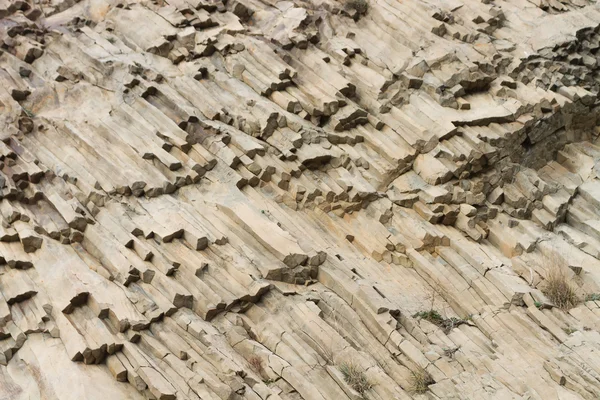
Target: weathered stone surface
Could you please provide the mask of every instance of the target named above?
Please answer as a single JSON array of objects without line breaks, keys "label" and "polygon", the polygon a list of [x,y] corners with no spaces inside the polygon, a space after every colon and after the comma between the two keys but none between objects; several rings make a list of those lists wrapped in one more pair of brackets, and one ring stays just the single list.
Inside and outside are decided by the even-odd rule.
[{"label": "weathered stone surface", "polygon": [[[475,1],[378,1],[273,2],[182,0],[152,2],[0,0],[0,399],[284,399],[594,399],[600,397],[600,339],[600,123],[598,63],[600,6],[589,0]],[[571,286],[578,301],[566,305],[548,290],[557,275]],[[428,378],[425,387],[417,387],[417,377]]]}]

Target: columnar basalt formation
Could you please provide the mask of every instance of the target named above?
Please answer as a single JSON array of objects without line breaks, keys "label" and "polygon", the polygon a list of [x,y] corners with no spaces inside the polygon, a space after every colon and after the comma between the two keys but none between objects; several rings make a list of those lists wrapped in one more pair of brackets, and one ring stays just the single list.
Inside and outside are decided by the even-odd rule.
[{"label": "columnar basalt formation", "polygon": [[[354,0],[343,1],[171,0],[143,1],[101,0],[0,0],[0,399],[316,400],[369,399],[600,399],[600,149],[600,7],[590,0]],[[562,303],[550,291],[558,275],[574,294]]]}]

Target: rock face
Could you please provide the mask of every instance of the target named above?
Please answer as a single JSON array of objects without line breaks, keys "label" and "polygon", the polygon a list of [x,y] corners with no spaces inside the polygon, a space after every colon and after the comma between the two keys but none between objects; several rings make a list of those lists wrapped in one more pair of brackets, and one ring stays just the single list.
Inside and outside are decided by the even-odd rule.
[{"label": "rock face", "polygon": [[589,0],[363,0],[335,1],[175,0],[143,1],[97,0],[65,1],[0,0],[0,399],[215,399],[281,400],[406,399],[596,399],[600,397],[600,105],[600,6]]}]

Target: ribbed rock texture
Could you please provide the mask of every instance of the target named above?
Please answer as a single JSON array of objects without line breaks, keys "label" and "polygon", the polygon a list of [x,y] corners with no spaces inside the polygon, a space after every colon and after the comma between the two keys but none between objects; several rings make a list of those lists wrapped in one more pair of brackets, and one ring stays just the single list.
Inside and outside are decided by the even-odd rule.
[{"label": "ribbed rock texture", "polygon": [[[600,140],[600,67],[600,7],[590,0],[179,0],[137,1],[108,0],[0,0],[0,399],[318,400],[371,399],[600,399]],[[579,301],[565,307],[547,294],[553,276],[558,274],[573,288]]]}]

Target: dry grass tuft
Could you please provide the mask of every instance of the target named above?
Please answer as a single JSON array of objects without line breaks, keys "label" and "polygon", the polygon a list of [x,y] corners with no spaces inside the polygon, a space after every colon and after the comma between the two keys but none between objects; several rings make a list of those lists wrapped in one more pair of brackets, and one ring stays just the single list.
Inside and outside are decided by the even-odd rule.
[{"label": "dry grass tuft", "polygon": [[423,394],[428,391],[429,386],[435,382],[431,376],[427,371],[423,369],[419,369],[419,370],[415,372],[413,370],[412,374],[409,391],[416,394]]},{"label": "dry grass tuft", "polygon": [[339,369],[343,376],[345,381],[357,392],[362,395],[368,390],[372,388],[373,384],[367,378],[363,368],[356,364],[352,362],[344,362],[339,365]]},{"label": "dry grass tuft", "polygon": [[557,307],[567,310],[576,306],[580,301],[575,288],[569,281],[569,277],[559,265],[555,264],[551,266],[544,282],[544,287],[542,291]]}]

